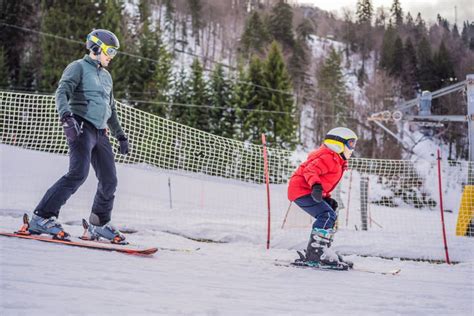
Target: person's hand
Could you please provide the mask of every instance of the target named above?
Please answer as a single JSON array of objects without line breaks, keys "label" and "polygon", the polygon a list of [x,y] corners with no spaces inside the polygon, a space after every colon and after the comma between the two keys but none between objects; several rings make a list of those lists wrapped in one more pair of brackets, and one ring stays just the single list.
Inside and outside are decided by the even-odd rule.
[{"label": "person's hand", "polygon": [[74,117],[72,113],[70,112],[65,112],[61,118],[62,127],[63,127],[65,135],[68,141],[71,142],[75,141],[82,132],[82,128]]},{"label": "person's hand", "polygon": [[121,135],[117,137],[117,139],[119,142],[119,152],[123,155],[127,155],[129,152],[129,144],[128,139],[125,135]]},{"label": "person's hand", "polygon": [[324,198],[324,200],[335,212],[338,207],[338,204],[336,200],[329,197],[325,197],[327,198]]},{"label": "person's hand", "polygon": [[312,186],[312,190],[311,195],[314,201],[318,203],[322,202],[323,189],[321,185],[322,184],[317,183]]}]

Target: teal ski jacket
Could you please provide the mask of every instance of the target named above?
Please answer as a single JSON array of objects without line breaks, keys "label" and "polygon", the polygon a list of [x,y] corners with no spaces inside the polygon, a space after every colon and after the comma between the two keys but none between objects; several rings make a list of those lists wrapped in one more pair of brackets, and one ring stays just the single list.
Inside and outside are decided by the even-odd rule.
[{"label": "teal ski jacket", "polygon": [[110,73],[104,68],[100,66],[99,62],[93,59],[89,55],[85,55],[82,59],[77,60],[69,64],[64,71],[55,94],[56,102],[56,107],[61,118],[65,112],[70,112],[83,118],[94,125],[98,129],[104,129],[108,127],[115,138],[125,135],[118,119],[115,102],[113,95],[113,82]]}]

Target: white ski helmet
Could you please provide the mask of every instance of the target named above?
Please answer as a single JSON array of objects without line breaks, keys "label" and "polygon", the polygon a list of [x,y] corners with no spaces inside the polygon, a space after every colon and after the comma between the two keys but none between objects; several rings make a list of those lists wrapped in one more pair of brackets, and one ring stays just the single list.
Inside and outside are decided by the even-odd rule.
[{"label": "white ski helmet", "polygon": [[338,127],[333,129],[332,129],[327,133],[323,143],[329,148],[335,152],[339,154],[343,153],[345,145],[349,150],[354,150],[358,137],[353,131],[347,128],[343,127]]}]

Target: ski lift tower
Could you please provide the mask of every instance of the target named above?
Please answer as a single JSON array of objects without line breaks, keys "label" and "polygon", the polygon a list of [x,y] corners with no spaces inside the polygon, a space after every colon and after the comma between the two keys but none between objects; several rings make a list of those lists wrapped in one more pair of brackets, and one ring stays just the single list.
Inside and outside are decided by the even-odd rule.
[{"label": "ski lift tower", "polygon": [[[456,235],[468,235],[473,236],[470,230],[474,222],[474,74],[469,74],[464,81],[443,88],[433,92],[425,91],[417,98],[407,101],[400,105],[393,111],[385,111],[374,113],[367,119],[383,129],[400,143],[406,150],[411,151],[403,139],[386,127],[383,123],[398,122],[402,120],[426,126],[442,126],[442,123],[449,122],[463,122],[468,124],[469,158],[467,182],[463,190],[456,231]],[[431,115],[431,101],[436,98],[453,93],[459,91],[466,91],[467,99],[467,115]],[[405,110],[416,106],[418,107],[418,115],[403,114]]]}]

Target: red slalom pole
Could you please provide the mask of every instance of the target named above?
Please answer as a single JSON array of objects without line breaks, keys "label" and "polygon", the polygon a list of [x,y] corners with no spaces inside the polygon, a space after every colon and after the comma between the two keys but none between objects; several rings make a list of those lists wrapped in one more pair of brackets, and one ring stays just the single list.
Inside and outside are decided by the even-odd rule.
[{"label": "red slalom pole", "polygon": [[447,264],[450,264],[448,248],[446,234],[445,228],[444,213],[443,206],[442,191],[441,170],[441,159],[440,150],[438,149],[437,151],[438,169],[439,190],[440,204],[441,219],[442,225],[442,232],[444,241],[444,245],[446,260]]},{"label": "red slalom pole", "polygon": [[270,198],[269,179],[268,164],[268,160],[266,144],[266,139],[265,134],[262,133],[263,154],[264,162],[264,170],[266,186],[267,196],[268,217],[267,226],[267,244],[266,246],[268,250],[270,248],[271,224],[271,213]]}]

